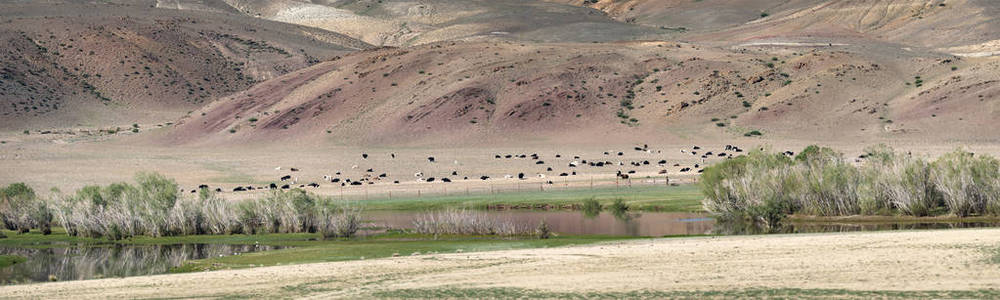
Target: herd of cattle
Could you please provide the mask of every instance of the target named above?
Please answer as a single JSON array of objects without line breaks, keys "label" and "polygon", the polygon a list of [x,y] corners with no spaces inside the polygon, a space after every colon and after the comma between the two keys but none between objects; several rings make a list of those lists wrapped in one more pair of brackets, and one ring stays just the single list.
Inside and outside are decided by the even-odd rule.
[{"label": "herd of cattle", "polygon": [[[495,154],[493,159],[531,160],[535,166],[545,165],[544,171],[537,171],[533,176],[522,172],[501,175],[504,180],[523,180],[534,177],[542,179],[546,184],[553,184],[552,180],[546,180],[546,172],[559,177],[578,176],[577,169],[587,168],[616,168],[616,177],[626,180],[638,173],[635,169],[622,169],[631,167],[658,166],[657,174],[668,174],[668,168],[677,168],[678,173],[702,172],[705,164],[709,159],[729,159],[736,155],[740,155],[744,150],[736,146],[727,145],[720,150],[716,151],[704,150],[698,146],[680,150],[681,154],[688,154],[700,158],[700,162],[687,166],[677,163],[670,165],[666,159],[656,161],[646,160],[624,161],[612,158],[625,156],[625,151],[606,151],[597,159],[587,159],[577,155],[572,155],[572,160],[564,166],[565,170],[557,171],[538,154]],[[258,190],[271,190],[312,187],[316,188],[320,187],[320,181],[344,187],[378,183],[384,181],[389,183],[389,174],[385,172],[377,172],[372,168],[366,168],[356,180],[346,177],[342,171],[337,171],[333,174],[323,175],[322,180],[305,184],[299,182],[299,178],[289,174],[280,176],[277,181],[264,186],[239,186],[232,188],[232,192],[238,192]],[[449,183],[455,180],[469,180],[469,176],[459,175],[458,171],[453,170],[447,175],[439,177],[427,176],[421,171],[414,172],[413,176],[417,182],[436,182]],[[634,147],[634,151],[654,155],[663,153],[659,150],[653,151],[646,145]],[[194,193],[201,189],[211,189],[208,185],[202,184],[189,192]],[[425,158],[429,164],[438,163],[434,156]],[[493,179],[488,175],[479,175],[478,179],[484,181]],[[370,156],[366,153],[361,153],[362,160],[368,160]],[[561,154],[555,154],[554,159],[564,159]],[[289,168],[290,172],[300,172],[299,168]],[[395,153],[390,153],[390,159],[396,159]],[[791,151],[785,151],[785,155],[795,155]],[[400,180],[391,180],[392,184],[399,184]],[[222,192],[222,188],[216,187],[213,191]],[[350,169],[359,169],[358,165],[353,165]],[[282,171],[283,167],[276,167],[275,171]]]}]

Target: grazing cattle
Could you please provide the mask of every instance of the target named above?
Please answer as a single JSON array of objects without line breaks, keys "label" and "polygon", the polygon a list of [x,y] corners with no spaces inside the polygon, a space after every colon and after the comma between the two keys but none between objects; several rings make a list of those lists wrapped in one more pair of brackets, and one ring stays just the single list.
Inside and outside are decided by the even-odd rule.
[{"label": "grazing cattle", "polygon": [[574,159],[580,159],[580,156],[574,156]]},{"label": "grazing cattle", "polygon": [[381,178],[386,178],[387,176],[387,174],[385,173],[381,173],[383,174],[379,174],[378,177]]},{"label": "grazing cattle", "polygon": [[518,173],[518,179],[524,179],[525,176],[524,173]]},{"label": "grazing cattle", "polygon": [[680,169],[680,172],[687,172],[691,170],[691,168],[687,167]]},{"label": "grazing cattle", "polygon": [[277,189],[277,185],[274,183],[270,183],[269,186],[270,189]]},{"label": "grazing cattle", "polygon": [[394,153],[391,153],[390,155],[393,160],[396,156]]},{"label": "grazing cattle", "polygon": [[241,191],[245,191],[247,190],[243,187],[239,186],[235,188],[234,187],[232,191],[235,192]]},{"label": "grazing cattle", "polygon": [[433,157],[428,157],[428,159],[427,157],[428,161],[432,163],[435,162],[435,158]]},{"label": "grazing cattle", "polygon": [[500,159],[501,157],[501,155],[495,155],[495,159]]},{"label": "grazing cattle", "polygon": [[575,175],[573,176],[577,175],[576,171],[574,171],[570,173],[572,174],[570,175]]},{"label": "grazing cattle", "polygon": [[247,186],[246,188],[247,190],[251,190],[251,191],[255,189],[253,186]]},{"label": "grazing cattle", "polygon": [[320,185],[316,183],[310,183],[308,186],[315,188],[318,188]]},{"label": "grazing cattle", "polygon": [[202,184],[197,187],[200,189],[205,189],[209,188],[209,186],[204,184]]},{"label": "grazing cattle", "polygon": [[218,192],[222,192],[222,189],[220,188],[216,188],[215,191]]},{"label": "grazing cattle", "polygon": [[354,181],[356,182],[351,182],[351,185],[362,185],[362,183],[358,181]]},{"label": "grazing cattle", "polygon": [[691,149],[698,150],[702,149],[698,146],[695,146]]},{"label": "grazing cattle", "polygon": [[560,154],[556,154],[555,157],[557,158],[561,158],[561,155]]},{"label": "grazing cattle", "polygon": [[550,167],[549,166],[546,170],[546,171],[550,172],[554,170]]},{"label": "grazing cattle", "polygon": [[726,155],[726,153],[722,152],[724,153],[720,153],[716,156],[721,157],[725,157]]},{"label": "grazing cattle", "polygon": [[451,179],[444,177],[446,178],[442,178],[441,181],[444,182],[449,183],[453,181],[451,180],[449,180]]},{"label": "grazing cattle", "polygon": [[699,164],[695,164],[694,167],[694,168],[698,168],[699,166]]},{"label": "grazing cattle", "polygon": [[426,182],[431,182],[435,181],[435,178],[434,177],[430,177],[426,179]]},{"label": "grazing cattle", "polygon": [[646,160],[641,163],[644,165],[648,165],[651,163],[647,160]]},{"label": "grazing cattle", "polygon": [[283,189],[288,189],[291,187],[287,184],[282,185],[280,188]]},{"label": "grazing cattle", "polygon": [[489,176],[484,176],[486,175],[480,177],[481,180],[486,180],[490,178]]},{"label": "grazing cattle", "polygon": [[660,174],[667,174],[667,170],[663,169],[662,169],[657,173]]},{"label": "grazing cattle", "polygon": [[190,190],[190,193],[194,193],[197,191],[195,190]]},{"label": "grazing cattle", "polygon": [[560,173],[559,176],[563,177],[568,176],[570,175],[566,173]]},{"label": "grazing cattle", "polygon": [[288,180],[292,178],[290,175],[286,175],[281,177],[280,176],[280,181],[284,181]]},{"label": "grazing cattle", "polygon": [[642,151],[644,150],[640,147],[635,147],[633,148],[637,151]]},{"label": "grazing cattle", "polygon": [[667,161],[665,160],[661,160],[657,163],[660,165],[664,165],[667,164]]},{"label": "grazing cattle", "polygon": [[337,175],[342,175],[340,171],[338,171],[334,174]]},{"label": "grazing cattle", "polygon": [[681,166],[680,165],[679,163],[676,163],[672,166],[677,167]]},{"label": "grazing cattle", "polygon": [[395,184],[399,184],[399,182],[400,181],[396,180],[392,182]]},{"label": "grazing cattle", "polygon": [[537,161],[535,164],[538,165],[546,163],[543,161]]},{"label": "grazing cattle", "polygon": [[457,174],[458,176],[457,171],[452,171],[452,176],[457,176]]},{"label": "grazing cattle", "polygon": [[295,168],[290,168],[290,171],[295,172],[299,171],[299,169]]},{"label": "grazing cattle", "polygon": [[704,154],[706,155],[710,155],[708,156],[713,155],[713,152],[711,151],[709,151]]},{"label": "grazing cattle", "polygon": [[374,169],[370,168],[365,171],[367,172],[373,172],[373,170]]},{"label": "grazing cattle", "polygon": [[605,164],[605,162],[597,162],[596,165],[598,167],[603,167]]},{"label": "grazing cattle", "polygon": [[415,174],[414,172],[414,177],[422,177],[423,175],[423,173],[421,172],[416,172]]},{"label": "grazing cattle", "polygon": [[605,155],[609,155],[609,152],[605,151],[607,152],[602,153]]},{"label": "grazing cattle", "polygon": [[580,163],[577,161],[574,161],[570,162],[568,166],[571,167],[578,167],[576,166]]},{"label": "grazing cattle", "polygon": [[512,158],[512,155],[508,154],[504,156],[506,157],[505,158],[509,159]]},{"label": "grazing cattle", "polygon": [[725,151],[726,150],[728,151],[733,150],[733,146],[732,145],[728,145],[728,143],[725,147]]},{"label": "grazing cattle", "polygon": [[628,174],[634,174],[637,172],[634,170],[630,170],[629,169]]},{"label": "grazing cattle", "polygon": [[364,153],[363,152],[362,157],[363,159],[367,159],[368,158],[368,154]]},{"label": "grazing cattle", "polygon": [[700,169],[696,172],[699,173],[703,173],[704,169]]},{"label": "grazing cattle", "polygon": [[617,155],[619,156],[623,156],[623,152],[618,152]]},{"label": "grazing cattle", "polygon": [[341,181],[341,179],[339,178],[334,178],[330,181],[333,183],[336,183]]}]

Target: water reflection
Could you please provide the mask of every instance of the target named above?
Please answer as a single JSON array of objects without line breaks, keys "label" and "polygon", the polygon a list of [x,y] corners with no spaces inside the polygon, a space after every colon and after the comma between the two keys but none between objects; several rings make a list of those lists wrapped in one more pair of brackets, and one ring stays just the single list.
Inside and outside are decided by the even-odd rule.
[{"label": "water reflection", "polygon": [[199,259],[276,249],[277,247],[253,245],[182,244],[176,245],[123,245],[100,247],[67,245],[50,248],[30,248],[0,247],[0,254],[26,256],[27,261],[4,268],[0,268],[0,283],[7,284],[59,280],[59,281],[160,274],[168,272],[170,268],[179,266],[186,260]]},{"label": "water reflection", "polygon": [[[608,211],[589,213],[585,211],[552,211],[530,210],[506,210],[485,212],[501,219],[506,219],[518,223],[533,226],[545,219],[551,231],[564,234],[583,235],[651,236],[678,235],[690,235],[711,233],[715,221],[711,219],[704,219],[705,215],[696,213],[632,212],[615,213]],[[372,220],[376,224],[391,228],[404,229],[412,227],[412,221],[425,213],[419,212],[377,211],[366,212],[366,217]]]}]

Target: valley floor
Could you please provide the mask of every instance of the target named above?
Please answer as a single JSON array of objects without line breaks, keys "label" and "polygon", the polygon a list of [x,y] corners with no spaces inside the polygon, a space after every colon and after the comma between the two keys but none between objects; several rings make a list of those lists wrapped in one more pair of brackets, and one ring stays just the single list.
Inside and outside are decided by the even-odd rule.
[{"label": "valley floor", "polygon": [[953,229],[946,230],[706,237],[622,241],[580,246],[470,253],[424,254],[381,259],[137,277],[20,285],[0,287],[0,298],[171,298],[175,297],[328,298],[414,297],[419,298],[464,297],[504,297],[697,298],[752,296],[760,297],[913,298],[1000,298],[1000,251],[1000,229]]}]

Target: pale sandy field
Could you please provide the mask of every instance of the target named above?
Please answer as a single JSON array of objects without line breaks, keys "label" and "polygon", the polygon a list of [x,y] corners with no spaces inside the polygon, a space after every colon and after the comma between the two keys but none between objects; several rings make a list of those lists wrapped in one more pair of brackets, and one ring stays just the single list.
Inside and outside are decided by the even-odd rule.
[{"label": "pale sandy field", "polygon": [[586,295],[591,292],[606,295],[686,295],[673,293],[698,291],[702,292],[753,291],[789,288],[800,289],[798,296],[811,296],[810,291],[839,290],[847,297],[869,298],[863,291],[979,291],[988,295],[1000,286],[1000,265],[988,262],[1000,244],[1000,229],[957,229],[951,230],[710,237],[641,240],[556,248],[470,253],[421,254],[373,260],[268,267],[210,272],[20,285],[0,287],[3,298],[182,298],[240,296],[258,298],[357,298],[407,296],[436,297],[483,295],[469,293],[490,291],[502,293],[489,295]]}]

